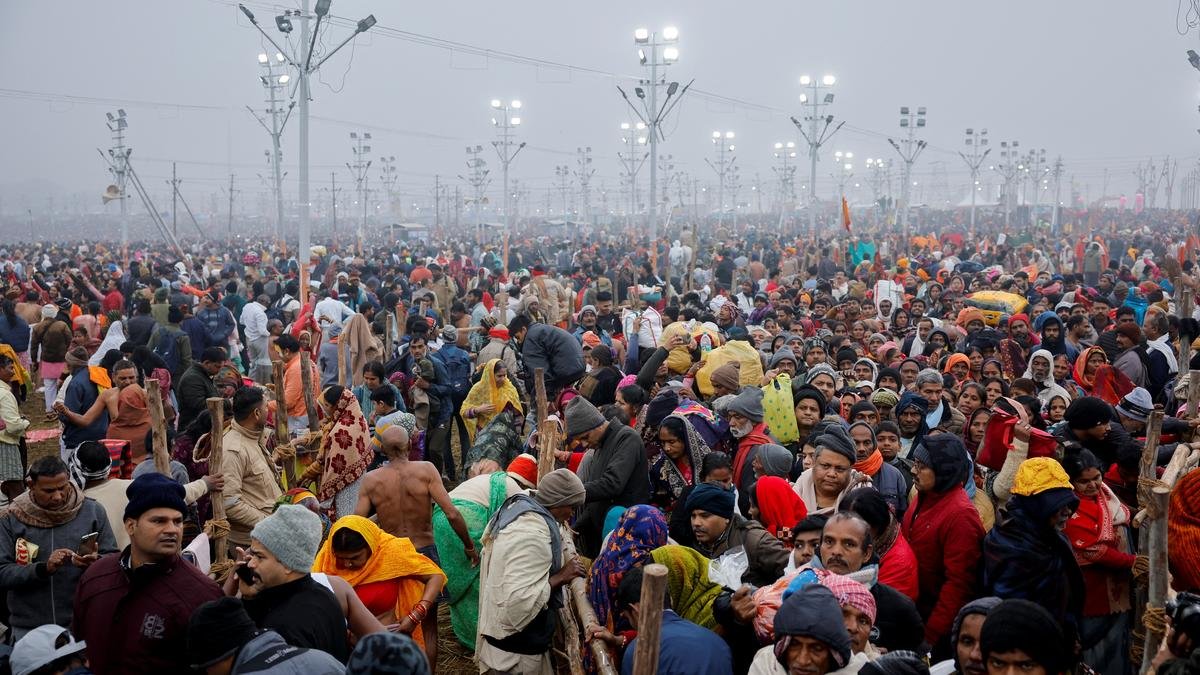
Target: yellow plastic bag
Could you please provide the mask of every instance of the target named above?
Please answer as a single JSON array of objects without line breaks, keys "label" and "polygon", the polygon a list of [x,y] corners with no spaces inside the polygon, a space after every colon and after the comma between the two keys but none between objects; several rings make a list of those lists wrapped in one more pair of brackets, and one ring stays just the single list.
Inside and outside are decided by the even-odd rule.
[{"label": "yellow plastic bag", "polygon": [[740,362],[740,385],[744,386],[748,385],[759,386],[762,380],[763,370],[759,354],[749,343],[741,340],[733,340],[710,352],[704,362],[704,366],[697,372],[696,381],[702,396],[711,396],[713,392],[711,380],[711,374],[717,368],[727,363],[735,361]]},{"label": "yellow plastic bag", "polygon": [[763,402],[764,418],[773,436],[781,443],[785,444],[799,440],[799,432],[795,415],[790,376],[786,373],[781,373],[769,383],[762,387],[764,394]]}]

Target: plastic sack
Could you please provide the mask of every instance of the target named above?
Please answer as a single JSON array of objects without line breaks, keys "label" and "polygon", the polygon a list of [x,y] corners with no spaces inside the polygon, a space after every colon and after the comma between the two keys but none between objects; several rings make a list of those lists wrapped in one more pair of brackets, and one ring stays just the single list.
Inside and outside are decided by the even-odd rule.
[{"label": "plastic sack", "polygon": [[763,402],[764,418],[771,432],[781,444],[791,443],[799,440],[799,431],[795,415],[790,376],[786,373],[780,373],[769,383],[762,387],[764,394]]},{"label": "plastic sack", "polygon": [[713,393],[711,379],[712,372],[717,368],[726,363],[734,361],[740,362],[739,385],[744,386],[751,385],[760,386],[763,374],[761,359],[757,351],[750,343],[740,340],[733,340],[718,348],[712,350],[706,357],[702,357],[704,364],[696,376],[696,383],[702,395],[709,398]]},{"label": "plastic sack", "polygon": [[748,569],[750,562],[743,546],[738,546],[728,550],[717,558],[710,560],[708,571],[710,581],[719,584],[725,588],[732,591],[742,586],[742,577]]}]

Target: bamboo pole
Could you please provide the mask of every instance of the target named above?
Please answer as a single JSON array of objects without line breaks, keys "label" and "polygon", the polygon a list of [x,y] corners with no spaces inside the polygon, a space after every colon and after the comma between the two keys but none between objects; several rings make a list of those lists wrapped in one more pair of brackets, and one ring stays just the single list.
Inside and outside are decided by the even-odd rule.
[{"label": "bamboo pole", "polygon": [[[1186,417],[1189,421],[1195,418],[1197,413],[1198,404],[1200,404],[1200,370],[1189,370],[1188,399],[1186,403]],[[1185,363],[1180,363],[1180,368],[1184,367]]]},{"label": "bamboo pole", "polygon": [[272,377],[276,402],[275,423],[275,433],[277,445],[285,444],[289,441],[288,418],[284,396],[284,381],[285,365],[282,361],[278,361],[273,364]]},{"label": "bamboo pole", "polygon": [[337,349],[337,379],[338,385],[345,387],[349,378],[346,372],[347,362],[344,346],[339,335],[335,342]]},{"label": "bamboo pole", "polygon": [[393,313],[386,316],[384,323],[384,353],[383,362],[386,363],[392,358],[394,346],[393,333],[393,322],[397,316]]},{"label": "bamboo pole", "polygon": [[[1194,303],[1193,292],[1191,288],[1185,286],[1180,291],[1179,301],[1176,308],[1178,317],[1183,320],[1192,316]],[[1181,339],[1178,348],[1178,364],[1179,372],[1189,368],[1191,352],[1191,341]]]},{"label": "bamboo pole", "polygon": [[656,675],[658,666],[661,637],[661,627],[668,570],[662,564],[652,564],[644,566],[639,609],[637,645],[635,649],[633,671],[634,675]]},{"label": "bamboo pole", "polygon": [[406,329],[407,317],[403,303],[398,302],[395,307],[395,311],[397,330],[397,336],[396,338],[398,342],[402,340],[406,334]]},{"label": "bamboo pole", "polygon": [[153,446],[152,450],[155,468],[157,472],[167,476],[171,476],[170,463],[170,450],[167,446],[167,437],[165,416],[160,389],[160,383],[155,379],[147,377],[145,389],[148,410],[153,432]]},{"label": "bamboo pole", "polygon": [[548,405],[544,380],[544,370],[540,368],[535,368],[535,401],[538,424],[538,476],[539,480],[554,469],[554,447],[553,443],[557,442],[557,428],[552,435],[547,423]]},{"label": "bamboo pole", "polygon": [[1168,500],[1170,492],[1170,487],[1156,486],[1152,492],[1152,503],[1149,522],[1146,527],[1149,531],[1149,573],[1148,596],[1142,619],[1146,629],[1142,657],[1141,672],[1149,672],[1153,660],[1164,637],[1166,628],[1164,610],[1167,591],[1168,561],[1167,518]]},{"label": "bamboo pole", "polygon": [[[569,587],[571,598],[582,623],[585,627],[592,624],[600,625],[587,595],[586,582],[581,578],[576,578],[571,582]],[[596,638],[588,642],[593,658],[596,663],[598,672],[602,675],[615,675],[618,671],[615,667],[607,645],[603,640]]]},{"label": "bamboo pole", "polygon": [[[222,473],[223,449],[223,432],[224,399],[220,397],[211,397],[206,400],[211,419],[211,429],[209,437],[210,451],[208,463],[209,467],[209,474]],[[214,555],[214,563],[224,563],[228,559],[227,542],[228,525],[226,519],[226,506],[221,489],[213,489],[209,494],[213,512],[212,520],[224,524],[224,532],[219,532],[213,537]]]},{"label": "bamboo pole", "polygon": [[[1156,460],[1164,413],[1162,405],[1156,405],[1148,420],[1146,440],[1140,460],[1139,473],[1138,505],[1140,510],[1148,513],[1151,507],[1147,500],[1150,496],[1149,491],[1142,489],[1140,484],[1144,481],[1152,481],[1156,479]],[[1144,614],[1149,598],[1147,581],[1139,580],[1135,587],[1134,641],[1131,645],[1131,652],[1140,659],[1143,655],[1137,653],[1142,646],[1138,641],[1140,635],[1144,634],[1141,629],[1144,619]],[[1138,545],[1137,550],[1139,556],[1149,556],[1150,546],[1150,523],[1142,522],[1138,527]]]},{"label": "bamboo pole", "polygon": [[571,675],[584,675],[585,671],[582,666],[581,639],[580,629],[572,605],[568,603],[559,609],[562,636],[567,658],[567,663]]},{"label": "bamboo pole", "polygon": [[502,326],[507,327],[508,323],[508,294],[506,291],[497,294],[494,305],[498,310],[498,323]]},{"label": "bamboo pole", "polygon": [[319,421],[317,417],[317,406],[312,386],[312,361],[310,353],[303,349],[300,354],[301,363],[300,364],[303,393],[309,430],[316,432],[319,428]]}]

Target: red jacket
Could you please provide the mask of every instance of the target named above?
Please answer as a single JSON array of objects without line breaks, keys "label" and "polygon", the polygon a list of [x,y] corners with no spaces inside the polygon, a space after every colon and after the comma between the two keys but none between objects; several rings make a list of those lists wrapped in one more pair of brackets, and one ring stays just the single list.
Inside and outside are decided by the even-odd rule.
[{"label": "red jacket", "polygon": [[879,581],[895,589],[916,602],[919,596],[918,561],[914,551],[902,533],[898,533],[895,541],[885,554],[880,558]]},{"label": "red jacket", "polygon": [[166,563],[145,565],[130,571],[122,561],[128,553],[128,547],[125,552],[109,554],[91,565],[76,586],[72,632],[77,639],[87,641],[87,654],[92,670],[97,673],[166,673],[187,672],[186,637],[189,618],[198,606],[223,596],[221,589],[194,566],[177,557]]},{"label": "red jacket", "polygon": [[977,511],[963,489],[956,488],[940,494],[919,493],[904,517],[902,532],[907,539],[917,560],[919,591],[917,606],[925,622],[925,636],[930,645],[935,645],[950,632],[954,618],[963,605],[975,597],[979,564],[985,532]]}]

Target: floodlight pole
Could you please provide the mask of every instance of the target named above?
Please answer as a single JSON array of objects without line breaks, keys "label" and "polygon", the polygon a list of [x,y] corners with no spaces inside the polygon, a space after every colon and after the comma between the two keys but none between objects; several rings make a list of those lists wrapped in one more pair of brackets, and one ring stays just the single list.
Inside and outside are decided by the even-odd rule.
[{"label": "floodlight pole", "polygon": [[970,191],[971,197],[970,224],[972,235],[976,224],[976,198],[978,190],[978,180],[979,170],[984,160],[990,152],[990,148],[984,149],[981,154],[980,149],[988,144],[987,130],[982,128],[978,134],[974,129],[967,129],[965,145],[970,148],[970,154],[958,153],[970,170]]},{"label": "floodlight pole", "polygon": [[[899,143],[889,137],[889,142],[904,162],[904,182],[901,199],[903,205],[899,208],[900,224],[904,239],[904,250],[907,255],[910,247],[909,218],[909,206],[910,200],[912,167],[917,158],[927,145],[924,140],[917,140],[915,136],[918,127],[925,127],[925,107],[918,107],[914,113],[907,107],[901,107],[901,128],[907,128],[908,136]],[[902,151],[900,143],[905,147]]]},{"label": "floodlight pole", "polygon": [[809,92],[801,95],[801,104],[809,109],[805,120],[809,123],[807,131],[799,119],[792,117],[791,121],[808,145],[810,164],[809,187],[809,235],[816,236],[816,212],[817,204],[816,191],[817,165],[820,148],[844,125],[844,121],[833,127],[833,116],[828,114],[822,116],[822,109],[832,104],[833,93],[822,95],[822,90],[832,89],[837,80],[832,76],[810,77],[806,75],[800,78],[801,87],[809,88]]}]

